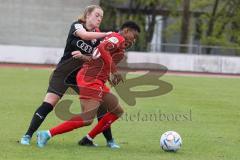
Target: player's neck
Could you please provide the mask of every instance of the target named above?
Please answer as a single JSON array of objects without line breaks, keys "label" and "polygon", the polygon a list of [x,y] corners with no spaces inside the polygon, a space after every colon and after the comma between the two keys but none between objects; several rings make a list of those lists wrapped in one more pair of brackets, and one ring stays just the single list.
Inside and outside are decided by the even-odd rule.
[{"label": "player's neck", "polygon": [[94,26],[88,23],[86,23],[85,26],[88,31],[92,31],[96,28]]}]

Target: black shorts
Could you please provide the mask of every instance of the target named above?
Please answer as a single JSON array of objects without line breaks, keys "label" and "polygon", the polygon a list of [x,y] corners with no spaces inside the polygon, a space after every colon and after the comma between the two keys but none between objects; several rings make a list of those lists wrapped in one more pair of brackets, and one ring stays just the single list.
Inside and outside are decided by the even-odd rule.
[{"label": "black shorts", "polygon": [[[61,97],[64,95],[67,90],[70,92],[67,93],[71,94],[79,94],[79,92],[76,81],[76,77],[77,73],[80,69],[82,66],[84,62],[78,59],[71,58],[69,59],[64,61],[58,64],[56,68],[53,72],[51,76],[50,75],[49,86],[47,90],[47,93],[52,93],[56,94]],[[74,90],[72,90],[69,90],[67,89],[70,87]],[[75,91],[76,93],[72,92]]]}]

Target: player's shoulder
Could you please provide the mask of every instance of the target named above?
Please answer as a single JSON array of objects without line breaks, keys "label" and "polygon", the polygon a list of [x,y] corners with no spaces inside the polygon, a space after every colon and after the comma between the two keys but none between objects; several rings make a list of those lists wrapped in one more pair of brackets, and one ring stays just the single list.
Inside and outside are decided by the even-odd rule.
[{"label": "player's shoulder", "polygon": [[74,21],[73,23],[72,21],[71,28],[73,28],[75,30],[85,28],[83,24],[83,22],[78,21]]},{"label": "player's shoulder", "polygon": [[116,32],[112,32],[112,34],[109,34],[113,37],[115,37],[119,39],[124,39],[122,35]]},{"label": "player's shoulder", "polygon": [[124,40],[123,36],[122,36],[118,33],[114,32],[112,33],[108,36],[106,37],[107,41],[108,41],[115,44],[123,42]]}]

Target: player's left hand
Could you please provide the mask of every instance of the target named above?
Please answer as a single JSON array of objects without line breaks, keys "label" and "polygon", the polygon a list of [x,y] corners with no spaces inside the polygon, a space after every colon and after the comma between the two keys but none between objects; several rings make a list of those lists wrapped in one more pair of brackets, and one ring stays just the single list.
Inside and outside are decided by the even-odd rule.
[{"label": "player's left hand", "polygon": [[89,56],[84,55],[79,51],[73,51],[72,53],[72,57],[76,59],[80,59],[84,61],[90,61],[91,59],[91,57]]}]

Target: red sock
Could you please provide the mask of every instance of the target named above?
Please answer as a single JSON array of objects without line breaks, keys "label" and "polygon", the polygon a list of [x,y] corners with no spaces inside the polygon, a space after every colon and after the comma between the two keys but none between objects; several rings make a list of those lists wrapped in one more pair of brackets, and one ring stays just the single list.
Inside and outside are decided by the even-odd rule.
[{"label": "red sock", "polygon": [[108,112],[107,114],[103,116],[103,117],[98,123],[88,134],[92,139],[96,137],[95,136],[107,129],[108,129],[113,122],[118,119],[117,115],[116,115],[112,113]]},{"label": "red sock", "polygon": [[80,116],[76,116],[69,120],[64,122],[59,125],[55,127],[50,129],[50,133],[52,137],[56,135],[64,133],[69,132],[77,128],[79,128],[83,126],[84,126],[83,120]]}]

